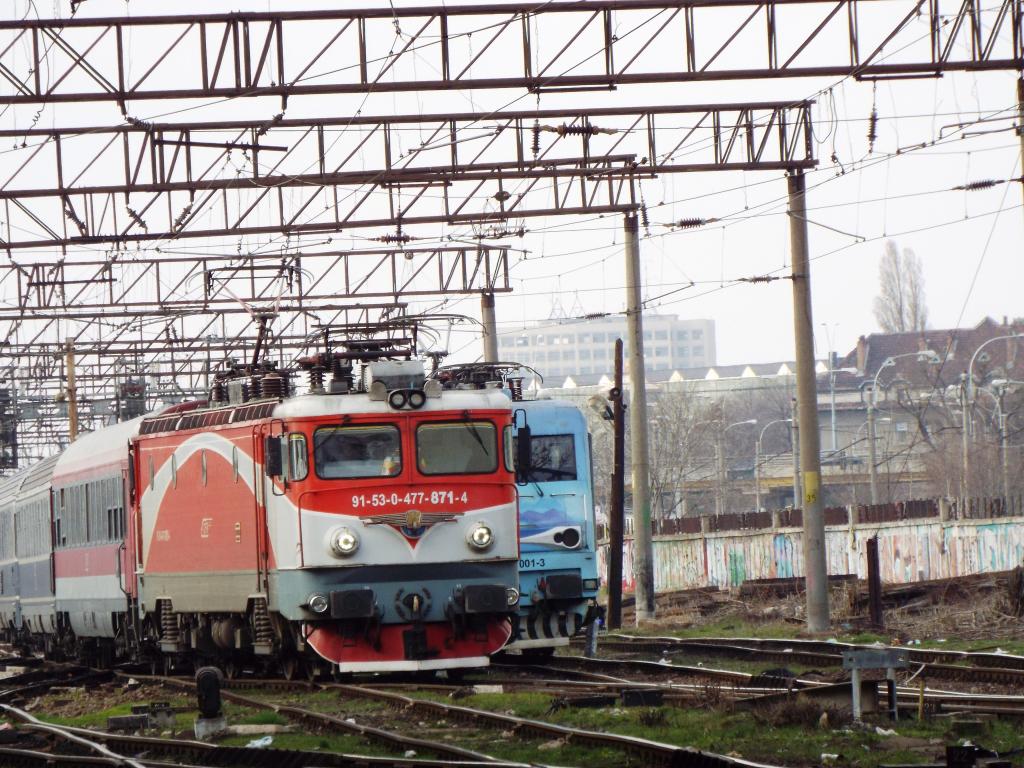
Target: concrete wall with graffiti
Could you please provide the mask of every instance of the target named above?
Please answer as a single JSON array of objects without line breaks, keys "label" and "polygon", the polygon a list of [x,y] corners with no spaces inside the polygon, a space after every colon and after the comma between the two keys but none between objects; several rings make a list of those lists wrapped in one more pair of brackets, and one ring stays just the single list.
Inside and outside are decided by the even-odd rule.
[{"label": "concrete wall with graffiti", "polygon": [[[878,535],[882,582],[900,583],[1006,570],[1024,563],[1024,515],[994,519],[942,521],[937,519],[827,526],[825,534],[829,574],[854,574],[866,579],[866,541]],[[742,531],[729,531],[654,537],[655,584],[658,591],[710,586],[734,587],[750,579],[803,576],[802,530],[796,527]],[[633,542],[627,539],[624,552],[624,590],[633,590],[632,562]],[[607,546],[600,550],[601,573],[606,573]]]}]

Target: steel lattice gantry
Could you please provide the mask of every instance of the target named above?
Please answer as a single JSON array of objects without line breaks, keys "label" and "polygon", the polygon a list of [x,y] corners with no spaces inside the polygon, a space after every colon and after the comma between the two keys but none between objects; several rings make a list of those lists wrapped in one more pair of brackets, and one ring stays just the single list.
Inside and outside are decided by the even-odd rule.
[{"label": "steel lattice gantry", "polygon": [[0,22],[0,103],[27,103],[108,100],[125,105],[132,100],[353,93],[471,88],[524,88],[533,90],[612,87],[629,84],[771,77],[924,74],[953,70],[1016,69],[1022,64],[1021,0],[999,0],[986,8],[977,0],[661,0],[589,0],[585,2],[524,3],[171,16],[16,20]]},{"label": "steel lattice gantry", "polygon": [[354,116],[320,120],[154,124],[1,131],[0,140],[13,138],[25,145],[0,159],[1,248],[15,249],[280,233],[298,235],[378,227],[406,228],[418,224],[478,225],[537,216],[625,212],[639,205],[634,179],[664,173],[710,170],[783,170],[814,165],[809,101],[708,105],[606,108],[387,117]]},{"label": "steel lattice gantry", "polygon": [[508,247],[454,246],[430,248],[340,250],[328,251],[180,256],[113,253],[106,260],[9,263],[0,265],[0,286],[9,294],[8,283],[17,294],[11,306],[0,306],[0,324],[11,321],[87,320],[160,315],[246,313],[254,306],[273,305],[277,312],[320,310],[345,300],[390,299],[397,303],[404,297],[510,292]]},{"label": "steel lattice gantry", "polygon": [[[405,314],[406,298],[429,296],[489,295],[511,291],[507,247],[478,246],[302,252],[186,257],[114,252],[105,260],[16,263],[0,266],[0,288],[15,301],[0,309],[0,357],[11,361],[0,377],[13,379],[24,392],[53,394],[60,389],[59,345],[52,342],[72,322],[77,343],[96,372],[79,375],[79,387],[86,399],[108,389],[119,368],[143,375],[157,373],[181,379],[190,390],[201,386],[196,375],[209,376],[208,363],[219,363],[230,349],[244,357],[253,346],[251,316],[274,315],[270,349],[301,351],[320,325],[367,323]],[[375,297],[390,302],[377,305],[364,303]]]}]

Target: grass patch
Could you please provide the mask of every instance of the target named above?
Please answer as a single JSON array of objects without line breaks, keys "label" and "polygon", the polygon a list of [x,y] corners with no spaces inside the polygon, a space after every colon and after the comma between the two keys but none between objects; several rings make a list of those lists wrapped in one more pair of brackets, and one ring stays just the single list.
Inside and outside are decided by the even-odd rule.
[{"label": "grass patch", "polygon": [[[894,724],[879,719],[880,726],[897,730],[897,737],[880,736],[873,730],[852,730],[844,725],[850,716],[831,710],[824,728],[821,723],[822,708],[806,699],[763,712],[745,712],[697,707],[623,708],[552,708],[552,697],[537,693],[510,693],[506,694],[475,694],[458,701],[461,705],[533,719],[543,720],[579,729],[626,735],[779,765],[796,766],[821,765],[823,754],[839,754],[836,765],[875,768],[882,764],[931,762],[944,751],[944,745],[959,740],[943,719],[925,722],[905,721]],[[595,767],[626,764],[624,755],[606,750],[581,751],[579,747],[565,747],[549,752],[529,752],[537,745],[524,743],[511,750],[503,749],[505,740],[492,731],[490,747],[481,750],[508,759]],[[1002,753],[1015,747],[1020,740],[1016,724],[994,720],[979,742]],[[442,694],[422,693],[421,697],[445,700]]]},{"label": "grass patch", "polygon": [[229,720],[234,724],[265,725],[285,725],[289,723],[288,719],[276,712],[271,710],[260,710],[247,715],[237,714],[228,711]]},{"label": "grass patch", "polygon": [[[355,734],[282,733],[273,735],[272,749],[333,752],[383,757],[394,756],[395,751],[368,741]],[[244,746],[260,736],[231,736],[217,741],[220,746]]]}]

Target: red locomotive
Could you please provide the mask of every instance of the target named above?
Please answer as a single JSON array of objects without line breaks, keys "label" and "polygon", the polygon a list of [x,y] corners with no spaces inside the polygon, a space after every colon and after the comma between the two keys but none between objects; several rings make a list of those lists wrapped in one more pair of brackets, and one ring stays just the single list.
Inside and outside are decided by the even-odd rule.
[{"label": "red locomotive", "polygon": [[[208,403],[189,403],[80,437],[56,462],[49,476],[31,485],[51,484],[42,515],[53,521],[53,589],[37,623],[27,624],[11,611],[9,632],[46,647],[87,656],[148,658],[168,668],[182,661],[221,664],[230,675],[242,667],[280,667],[290,676],[329,667],[340,672],[447,669],[482,665],[507,642],[517,602],[518,523],[511,446],[511,403],[502,390],[447,390],[424,377],[423,365],[389,343],[355,342],[301,361],[310,378],[307,392],[289,396],[288,377],[264,366],[238,367],[218,378]],[[18,503],[19,482],[0,487],[0,507]],[[6,617],[6,600],[19,607],[20,596],[5,593],[0,606]],[[15,535],[5,524],[0,537]]]}]

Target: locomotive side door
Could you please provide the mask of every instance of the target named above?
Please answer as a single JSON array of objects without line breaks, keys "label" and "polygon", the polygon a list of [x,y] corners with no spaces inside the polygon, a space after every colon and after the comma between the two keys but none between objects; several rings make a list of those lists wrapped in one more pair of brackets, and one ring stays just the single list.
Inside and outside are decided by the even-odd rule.
[{"label": "locomotive side door", "polygon": [[273,475],[268,473],[283,466],[283,456],[282,452],[284,424],[279,422],[271,422],[259,425],[252,430],[252,453],[254,461],[254,510],[256,573],[256,591],[267,595],[269,588],[269,537],[267,513],[268,501],[272,496],[280,495],[284,492],[278,486],[278,478],[285,482],[283,474]]}]

